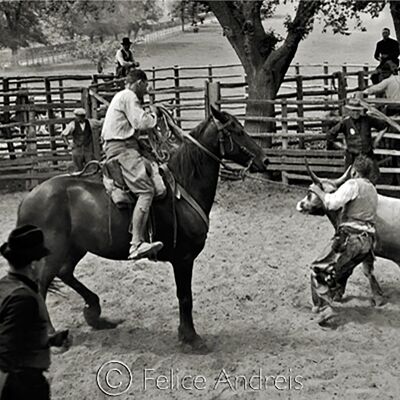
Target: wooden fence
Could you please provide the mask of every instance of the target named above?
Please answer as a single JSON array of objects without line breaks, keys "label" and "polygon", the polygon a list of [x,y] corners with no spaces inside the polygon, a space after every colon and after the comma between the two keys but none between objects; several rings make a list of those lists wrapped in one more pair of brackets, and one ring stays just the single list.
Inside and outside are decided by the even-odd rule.
[{"label": "wooden fence", "polygon": [[[326,129],[327,124],[338,120],[337,116],[327,117],[326,112],[341,112],[346,96],[365,87],[371,67],[355,65],[332,66],[325,63],[304,66],[296,65],[291,67],[274,102],[277,114],[271,118],[245,116],[245,109],[247,102],[247,86],[241,65],[177,66],[147,70],[151,103],[162,103],[171,109],[183,129],[190,130],[206,117],[209,104],[213,104],[236,115],[243,122],[251,120],[274,121],[278,132],[263,132],[256,137],[262,142],[268,137],[272,139],[272,147],[266,150],[271,160],[270,170],[286,182],[305,180],[304,156],[308,157],[317,172],[337,173],[343,170],[342,152],[338,151],[326,151],[325,145],[320,139],[320,131]],[[18,179],[26,181],[29,188],[39,181],[63,172],[68,168],[67,162],[70,158],[70,150],[60,136],[61,130],[73,117],[72,110],[77,107],[84,107],[90,117],[97,118],[121,85],[113,79],[113,75],[65,75],[41,77],[13,77],[0,79],[1,88],[0,93],[0,180]],[[400,172],[386,165],[394,157],[399,157],[400,151],[381,148],[376,151],[381,156],[390,160],[383,160],[381,171],[387,175]],[[100,158],[100,146],[96,137],[95,155]],[[386,135],[396,140],[397,134]],[[392,186],[384,180],[385,188]]]}]

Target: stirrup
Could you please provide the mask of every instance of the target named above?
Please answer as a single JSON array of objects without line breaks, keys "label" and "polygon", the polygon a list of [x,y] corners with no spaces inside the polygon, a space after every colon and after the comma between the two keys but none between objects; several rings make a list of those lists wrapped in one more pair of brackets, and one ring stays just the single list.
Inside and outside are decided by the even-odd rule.
[{"label": "stirrup", "polygon": [[152,243],[142,242],[135,249],[131,249],[128,258],[128,260],[137,260],[148,257],[154,255],[163,248],[163,243],[161,242],[156,242]]}]

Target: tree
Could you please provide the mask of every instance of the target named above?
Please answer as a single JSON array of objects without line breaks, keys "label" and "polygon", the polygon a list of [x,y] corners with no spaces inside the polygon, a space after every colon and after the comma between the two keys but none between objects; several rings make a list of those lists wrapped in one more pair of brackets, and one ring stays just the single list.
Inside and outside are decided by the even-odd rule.
[{"label": "tree", "polygon": [[33,43],[48,43],[42,29],[40,21],[40,16],[44,6],[44,2],[36,1],[0,1],[0,47],[11,49],[14,63],[16,54],[19,48],[23,47],[27,47]]},{"label": "tree", "polygon": [[[361,12],[369,13],[373,16],[379,14],[385,4],[384,0],[372,2],[343,0],[339,2],[332,0],[299,0],[296,4],[294,17],[288,16],[285,22],[287,34],[284,39],[279,37],[271,30],[265,30],[261,18],[269,18],[274,14],[276,6],[280,3],[287,3],[287,0],[251,1],[243,1],[210,1],[209,6],[217,18],[222,27],[227,38],[237,54],[244,68],[247,77],[249,102],[247,106],[246,114],[252,116],[274,116],[274,105],[261,105],[250,101],[255,99],[268,100],[275,99],[287,71],[297,51],[299,44],[313,28],[314,21],[317,16],[325,23],[325,30],[329,27],[336,33],[348,34],[348,21],[353,19],[358,27],[362,26],[359,14]],[[248,122],[245,127],[252,132],[274,131],[273,123]],[[282,42],[279,47],[278,42]]]},{"label": "tree", "polygon": [[173,2],[171,9],[171,15],[174,17],[178,17],[181,19],[182,31],[184,31],[185,20],[189,20],[193,25],[197,22],[198,17],[200,13],[207,13],[209,10],[209,6],[207,1],[195,0],[178,0]]}]

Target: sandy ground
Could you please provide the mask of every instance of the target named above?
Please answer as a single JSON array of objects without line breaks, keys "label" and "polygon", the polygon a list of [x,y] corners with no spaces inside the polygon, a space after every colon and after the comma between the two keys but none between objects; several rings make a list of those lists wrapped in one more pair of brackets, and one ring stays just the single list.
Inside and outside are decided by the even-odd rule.
[{"label": "sandy ground", "polygon": [[[65,299],[50,294],[49,309],[57,328],[70,328],[75,343],[67,353],[53,355],[50,375],[54,399],[94,400],[110,398],[100,392],[96,384],[96,372],[106,361],[119,360],[127,364],[133,375],[133,384],[121,399],[344,399],[398,399],[400,395],[399,373],[400,273],[395,265],[381,260],[377,260],[377,276],[388,299],[387,304],[380,308],[372,308],[369,304],[369,286],[360,268],[356,270],[349,283],[346,303],[339,305],[341,315],[337,329],[324,329],[318,326],[310,309],[308,277],[308,265],[332,235],[332,229],[325,218],[300,215],[295,210],[295,204],[304,195],[304,189],[290,189],[253,180],[242,182],[222,182],[217,193],[216,202],[212,211],[210,232],[206,247],[195,264],[193,284],[194,298],[194,317],[198,332],[207,342],[211,352],[205,355],[191,354],[180,346],[177,337],[178,311],[172,268],[167,264],[142,261],[138,263],[112,262],[88,255],[77,268],[77,276],[101,296],[104,316],[126,319],[115,330],[95,331],[86,326],[81,313],[83,303],[79,296],[65,287]],[[205,390],[157,389],[152,378],[172,372],[179,377],[186,375],[198,376],[197,386]],[[0,205],[3,227],[2,240],[14,224],[17,204],[24,194],[2,195]],[[250,389],[249,379],[259,373],[269,377],[267,389],[254,377]],[[119,376],[110,374],[112,384],[119,383]],[[230,375],[231,387],[227,382],[224,371]],[[285,377],[286,381],[273,381],[278,376]],[[159,387],[165,388],[168,383],[160,380]],[[2,262],[0,275],[6,271]],[[144,387],[144,373],[148,378]],[[301,382],[301,391],[295,382]]]}]

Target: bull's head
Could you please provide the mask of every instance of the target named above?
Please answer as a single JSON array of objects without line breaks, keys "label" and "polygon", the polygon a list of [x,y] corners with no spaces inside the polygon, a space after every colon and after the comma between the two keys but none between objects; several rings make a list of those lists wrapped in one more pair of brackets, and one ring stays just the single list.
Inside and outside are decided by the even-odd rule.
[{"label": "bull's head", "polygon": [[313,186],[315,185],[319,187],[326,193],[331,193],[337,190],[344,182],[350,178],[351,174],[351,167],[349,167],[345,173],[340,177],[336,179],[319,178],[311,169],[306,159],[306,162],[305,160],[307,171],[313,182],[310,186],[308,191],[307,196],[297,203],[296,209],[300,212],[305,213],[312,215],[325,215],[325,210],[322,202],[318,196],[312,191]]}]

